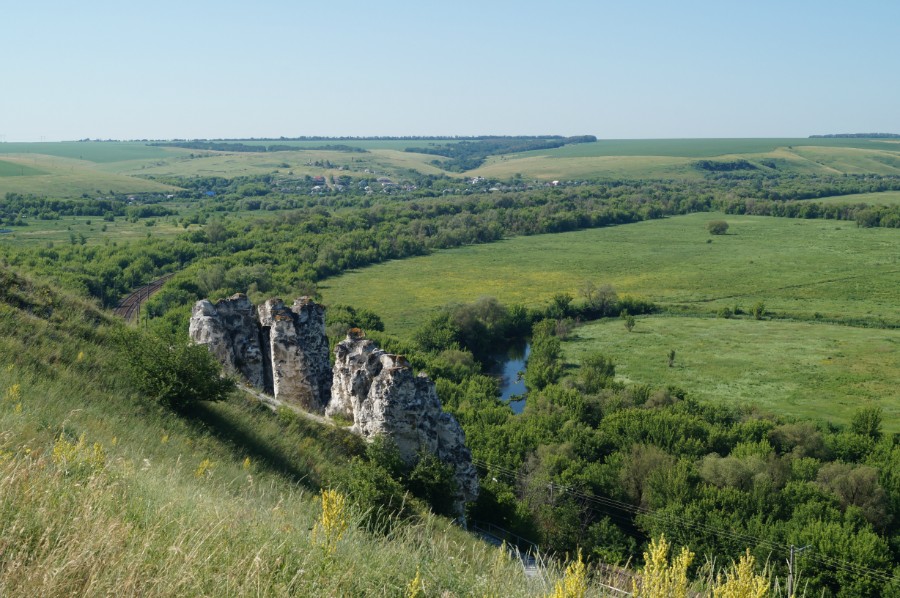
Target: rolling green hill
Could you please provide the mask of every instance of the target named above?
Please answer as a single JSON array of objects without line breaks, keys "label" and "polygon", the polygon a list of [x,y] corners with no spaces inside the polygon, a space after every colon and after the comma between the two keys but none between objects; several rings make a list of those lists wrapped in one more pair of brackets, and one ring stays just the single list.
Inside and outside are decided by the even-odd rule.
[{"label": "rolling green hill", "polygon": [[[147,179],[154,177],[229,177],[290,171],[298,175],[367,177],[378,176],[401,178],[411,172],[436,175],[532,180],[637,179],[701,179],[705,174],[695,167],[698,160],[747,160],[761,172],[796,174],[857,174],[900,175],[900,143],[879,139],[838,139],[712,139],[602,140],[592,143],[576,143],[553,149],[490,156],[482,166],[464,173],[447,172],[433,162],[447,160],[440,156],[404,151],[410,148],[431,148],[458,142],[454,140],[405,139],[309,141],[249,141],[233,142],[247,146],[285,145],[296,150],[271,152],[214,151],[150,145],[142,142],[112,142],[0,143],[0,194],[10,191],[60,196],[120,192],[166,191],[174,189]],[[360,148],[362,152],[321,149],[330,145]]]},{"label": "rolling green hill", "polygon": [[352,509],[343,512],[350,526],[332,550],[323,550],[310,531],[320,519],[319,488],[344,467],[357,445],[345,435],[285,412],[276,416],[238,392],[224,403],[204,404],[181,416],[151,403],[130,385],[114,340],[123,326],[89,303],[0,267],[0,511],[0,596],[98,595],[116,593],[164,596],[209,595],[402,595],[418,573],[428,591],[450,595],[540,595],[553,581],[531,582],[505,553],[476,539],[442,519],[423,514],[407,523],[397,522],[389,535],[364,531],[363,514]]}]

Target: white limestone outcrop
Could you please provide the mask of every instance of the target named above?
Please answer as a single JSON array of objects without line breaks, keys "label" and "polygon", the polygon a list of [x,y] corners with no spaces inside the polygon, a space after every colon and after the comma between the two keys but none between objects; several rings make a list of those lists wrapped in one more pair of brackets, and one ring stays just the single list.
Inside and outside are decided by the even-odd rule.
[{"label": "white limestone outcrop", "polygon": [[256,309],[242,293],[214,304],[207,300],[198,301],[194,306],[190,323],[190,337],[195,343],[207,345],[229,372],[243,375],[253,386],[283,402],[333,417],[340,416],[353,422],[352,430],[369,440],[382,435],[393,440],[405,462],[413,465],[423,450],[429,452],[453,467],[457,484],[455,500],[458,512],[462,514],[465,503],[476,499],[478,492],[478,479],[462,428],[454,417],[443,410],[433,382],[424,374],[415,375],[405,357],[386,353],[355,328],[335,349],[336,360],[333,369],[329,361],[324,307],[304,296],[288,307],[279,299],[270,299]]},{"label": "white limestone outcrop", "polygon": [[338,415],[353,422],[353,430],[368,439],[381,435],[391,438],[399,450],[401,458],[410,465],[416,461],[421,451],[429,451],[454,468],[457,485],[456,503],[460,511],[465,502],[473,501],[478,495],[478,482],[470,451],[466,446],[464,432],[455,418],[443,410],[433,382],[424,374],[415,375],[405,357],[387,353],[353,330],[349,336],[336,346],[332,398],[325,414],[332,416]]}]

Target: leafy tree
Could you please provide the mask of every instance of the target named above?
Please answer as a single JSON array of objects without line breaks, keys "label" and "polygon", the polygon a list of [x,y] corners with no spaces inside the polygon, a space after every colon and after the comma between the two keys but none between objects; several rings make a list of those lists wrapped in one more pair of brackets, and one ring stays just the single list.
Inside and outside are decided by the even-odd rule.
[{"label": "leafy tree", "polygon": [[562,372],[562,365],[560,361],[561,351],[561,342],[554,334],[555,330],[555,321],[547,319],[534,324],[532,336],[531,354],[528,361],[525,377],[526,386],[530,389],[539,390],[556,381]]},{"label": "leafy tree", "polygon": [[643,444],[634,444],[624,456],[619,477],[622,489],[633,503],[647,507],[649,500],[648,491],[650,477],[658,471],[671,469],[675,462],[674,458],[663,450],[656,446]]},{"label": "leafy tree", "polygon": [[454,348],[459,350],[459,345],[458,340],[460,333],[459,327],[454,323],[450,314],[445,311],[441,311],[414,332],[413,337],[417,344],[425,351],[440,351]]},{"label": "leafy tree", "polygon": [[599,352],[595,352],[588,355],[583,358],[577,377],[577,383],[580,389],[586,393],[595,394],[601,390],[612,385],[615,375],[615,365],[612,360]]},{"label": "leafy tree", "polygon": [[221,366],[205,345],[196,345],[185,339],[166,338],[150,332],[134,331],[123,331],[118,340],[127,366],[127,370],[137,389],[156,402],[179,411],[201,401],[223,401],[235,386],[234,379],[221,376]]},{"label": "leafy tree", "polygon": [[850,424],[850,430],[855,433],[860,435],[867,436],[878,442],[882,435],[881,425],[882,423],[882,409],[876,405],[872,407],[862,408],[853,414]]},{"label": "leafy tree", "polygon": [[886,527],[890,522],[889,508],[887,496],[878,481],[878,471],[874,468],[867,466],[855,466],[838,462],[833,462],[822,466],[818,474],[818,480],[821,485],[835,494],[843,507],[854,506],[859,508],[866,519],[876,527]]}]

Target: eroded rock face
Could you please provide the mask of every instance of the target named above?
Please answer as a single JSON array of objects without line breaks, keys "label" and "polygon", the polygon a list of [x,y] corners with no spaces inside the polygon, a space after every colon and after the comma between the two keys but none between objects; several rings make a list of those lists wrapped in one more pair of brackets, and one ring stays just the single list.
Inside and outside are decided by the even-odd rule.
[{"label": "eroded rock face", "polygon": [[193,308],[189,331],[190,337],[195,343],[207,345],[209,349],[225,366],[228,371],[235,374],[241,374],[253,385],[265,391],[264,359],[260,344],[259,331],[253,306],[244,294],[236,294],[228,299],[218,301],[215,305],[207,300],[198,301]]},{"label": "eroded rock face", "polygon": [[294,302],[292,308],[287,308],[281,299],[269,299],[259,309],[259,320],[263,338],[267,338],[270,351],[270,361],[272,365],[273,393],[277,399],[298,405],[308,410],[320,412],[328,405],[331,393],[331,369],[328,353],[328,344],[325,332],[325,312],[323,307],[305,296]]},{"label": "eroded rock face", "polygon": [[321,412],[330,401],[331,371],[325,327],[324,308],[305,297],[299,299],[288,309],[280,299],[270,299],[256,310],[244,294],[238,294],[214,304],[206,300],[198,301],[194,306],[190,323],[190,337],[196,343],[205,344],[230,372],[242,374],[252,385],[282,401],[295,404],[307,410]]},{"label": "eroded rock face", "polygon": [[194,306],[190,324],[190,337],[196,343],[205,344],[230,372],[242,374],[252,385],[281,401],[314,411],[353,420],[353,430],[368,439],[384,434],[395,442],[403,459],[412,465],[424,449],[454,468],[458,491],[454,498],[458,513],[462,515],[465,503],[476,499],[478,492],[477,476],[462,428],[453,416],[443,411],[433,382],[424,374],[415,375],[404,357],[385,353],[356,329],[336,347],[334,369],[329,364],[324,308],[306,297],[297,300],[288,308],[281,299],[270,299],[256,310],[245,295],[239,294],[213,304],[207,300],[199,301]]},{"label": "eroded rock face", "polygon": [[443,411],[433,383],[425,374],[415,375],[404,357],[387,353],[359,335],[351,333],[346,339],[337,345],[331,401],[325,414],[352,419],[354,430],[369,439],[382,434],[391,438],[396,444],[403,459],[408,463],[414,463],[420,450],[427,450],[454,467],[458,489],[456,498],[457,508],[461,513],[464,503],[476,499],[478,491],[477,473],[473,465],[462,428],[453,416]]}]

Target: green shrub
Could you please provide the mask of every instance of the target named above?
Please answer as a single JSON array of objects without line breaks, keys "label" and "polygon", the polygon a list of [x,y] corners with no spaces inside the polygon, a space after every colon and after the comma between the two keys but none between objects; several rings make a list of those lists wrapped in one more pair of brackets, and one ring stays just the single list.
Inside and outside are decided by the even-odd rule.
[{"label": "green shrub", "polygon": [[178,340],[143,331],[123,331],[118,340],[128,373],[135,386],[149,398],[169,408],[181,410],[198,401],[222,401],[235,386],[234,380],[220,375],[221,367],[205,346],[194,344],[186,340]]},{"label": "green shrub", "polygon": [[408,486],[414,495],[424,500],[430,504],[435,513],[448,516],[454,516],[454,503],[453,498],[456,492],[456,486],[453,467],[443,462],[432,453],[424,452],[420,456],[419,460],[410,473]]},{"label": "green shrub", "polygon": [[711,235],[722,235],[726,234],[729,227],[728,223],[723,220],[715,220],[707,223],[707,228]]}]

